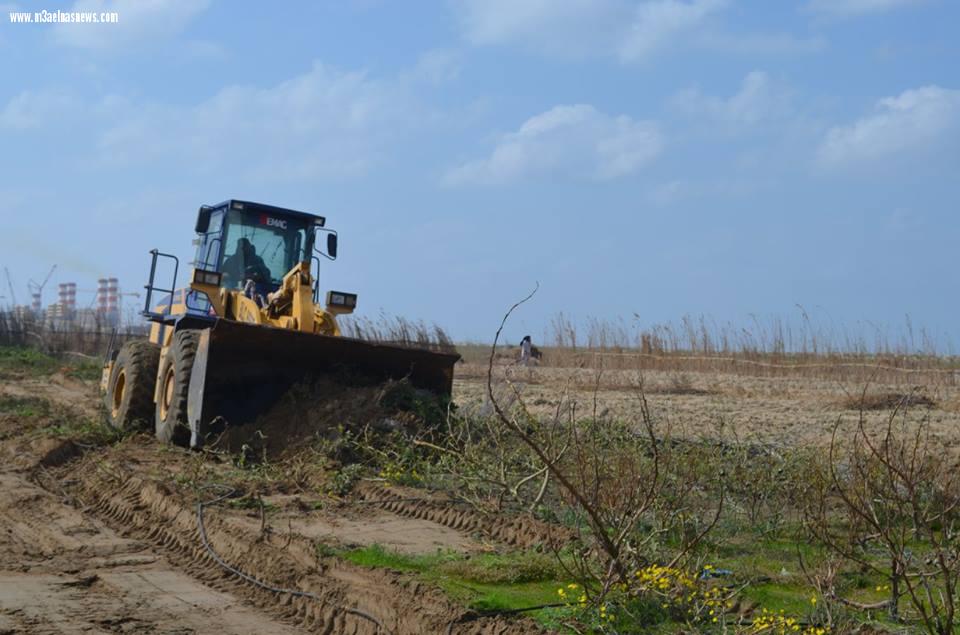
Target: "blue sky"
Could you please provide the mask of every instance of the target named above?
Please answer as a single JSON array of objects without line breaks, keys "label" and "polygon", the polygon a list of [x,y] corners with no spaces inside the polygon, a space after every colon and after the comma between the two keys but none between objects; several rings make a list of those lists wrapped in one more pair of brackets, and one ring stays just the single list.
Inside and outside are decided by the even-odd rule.
[{"label": "blue sky", "polygon": [[[748,326],[752,315],[796,317],[802,304],[817,321],[898,326],[906,315],[945,343],[960,342],[956,247],[960,224],[960,4],[952,0],[454,0],[447,2],[227,2],[223,0],[93,0],[5,3],[0,0],[0,216],[0,258],[26,298],[25,282],[59,264],[53,283],[71,280],[88,289],[99,275],[116,274],[128,291],[146,280],[149,248],[160,247],[190,259],[193,222],[198,205],[239,197],[324,214],[341,235],[341,259],[324,268],[322,285],[359,293],[362,313],[388,313],[436,321],[460,339],[489,340],[505,308],[539,282],[541,291],[518,315],[507,337],[541,333],[555,313],[652,324],[692,314]],[[10,24],[8,11],[61,10],[118,11],[119,24]]]}]

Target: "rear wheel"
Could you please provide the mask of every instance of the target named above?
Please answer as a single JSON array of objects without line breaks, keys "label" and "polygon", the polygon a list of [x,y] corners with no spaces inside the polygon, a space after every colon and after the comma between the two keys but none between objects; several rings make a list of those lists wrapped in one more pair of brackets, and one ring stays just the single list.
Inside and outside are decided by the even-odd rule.
[{"label": "rear wheel", "polygon": [[156,437],[162,442],[185,446],[189,445],[191,437],[187,408],[190,380],[200,336],[198,331],[187,330],[177,332],[174,336],[169,350],[160,368],[160,390],[155,411],[155,425]]},{"label": "rear wheel", "polygon": [[122,346],[114,362],[104,400],[107,421],[111,427],[123,431],[141,430],[148,427],[152,408],[153,394],[160,354],[160,347],[145,340],[137,340],[126,343]]}]

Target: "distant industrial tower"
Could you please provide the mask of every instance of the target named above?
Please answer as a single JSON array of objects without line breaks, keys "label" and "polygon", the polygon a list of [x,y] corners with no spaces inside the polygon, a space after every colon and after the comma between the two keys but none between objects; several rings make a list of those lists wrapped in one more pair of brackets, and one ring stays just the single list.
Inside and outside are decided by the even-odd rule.
[{"label": "distant industrial tower", "polygon": [[65,316],[69,317],[74,315],[76,310],[76,299],[77,287],[76,283],[70,282],[59,284],[59,301]]},{"label": "distant industrial tower", "polygon": [[76,296],[77,290],[76,283],[69,282],[59,284],[58,302],[52,305],[47,308],[47,318],[57,321],[64,322],[72,322],[77,318],[76,303]]},{"label": "distant industrial tower", "polygon": [[99,278],[96,301],[97,307],[97,312],[102,320],[108,325],[113,326],[118,326],[120,317],[119,286],[118,279],[114,277],[108,278]]}]

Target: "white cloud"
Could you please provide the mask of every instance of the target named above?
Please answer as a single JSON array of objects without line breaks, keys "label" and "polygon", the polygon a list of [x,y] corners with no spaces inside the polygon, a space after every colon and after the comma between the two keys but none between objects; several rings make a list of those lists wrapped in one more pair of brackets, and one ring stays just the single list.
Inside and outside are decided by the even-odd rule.
[{"label": "white cloud", "polygon": [[753,71],[745,76],[737,93],[728,98],[705,95],[695,88],[683,91],[671,99],[673,105],[681,111],[691,115],[701,116],[731,124],[746,125],[755,124],[767,119],[780,117],[788,113],[790,97],[787,89],[774,82],[764,71]]},{"label": "white cloud", "polygon": [[528,178],[556,177],[604,181],[635,173],[657,156],[664,146],[658,126],[653,122],[635,120],[627,116],[612,116],[600,112],[590,105],[561,105],[528,119],[517,131],[503,136],[489,157],[463,164],[448,171],[444,179],[448,185],[501,184]]},{"label": "white cloud", "polygon": [[595,49],[610,46],[609,37],[618,31],[630,12],[627,0],[566,0],[559,2],[552,0],[461,0],[457,5],[464,34],[471,43],[483,45],[500,44],[519,44],[550,53],[569,53],[584,54]]},{"label": "white cloud", "polygon": [[56,124],[57,120],[77,105],[77,100],[65,93],[44,91],[37,92],[31,91],[22,91],[7,102],[0,112],[0,130],[8,130],[21,131],[39,128],[47,124]]},{"label": "white cloud", "polygon": [[[317,62],[300,74],[272,85],[228,85],[208,97],[182,103],[109,94],[89,100],[72,93],[23,91],[0,105],[0,139],[27,131],[39,141],[50,143],[58,158],[69,161],[78,169],[128,169],[140,174],[147,165],[171,166],[205,178],[224,178],[262,183],[293,182],[357,177],[386,162],[399,143],[412,142],[424,130],[453,123],[453,115],[441,112],[428,101],[435,82],[448,79],[455,70],[445,56],[427,55],[427,61],[391,77],[373,77],[362,71],[345,71]],[[66,131],[70,138],[82,139],[82,143],[61,145],[56,139]],[[37,131],[50,131],[41,138]]]},{"label": "white cloud", "polygon": [[926,0],[810,0],[807,5],[808,10],[827,16],[836,17],[850,17],[867,14],[884,12],[903,7],[922,4]]},{"label": "white cloud", "polygon": [[87,12],[117,12],[119,17],[119,23],[98,24],[82,23],[67,23],[55,25],[54,36],[57,41],[65,45],[89,49],[109,49],[128,46],[148,46],[156,41],[174,36],[184,30],[191,20],[204,11],[210,5],[210,0],[76,0],[68,11]]},{"label": "white cloud", "polygon": [[156,160],[167,162],[187,158],[191,171],[219,171],[243,178],[273,181],[345,177],[364,173],[379,158],[386,142],[404,130],[412,130],[431,113],[415,106],[403,86],[393,82],[372,79],[359,72],[342,72],[317,62],[308,72],[267,88],[236,85],[223,88],[214,96],[193,106],[129,103],[119,98],[107,99],[97,106],[100,113],[115,122],[102,134],[99,143],[101,161],[125,165]]},{"label": "white cloud", "polygon": [[817,38],[800,38],[784,33],[729,33],[714,23],[713,17],[733,4],[730,0],[538,0],[457,0],[455,5],[465,39],[475,45],[497,45],[518,46],[556,57],[577,57],[600,56],[615,58],[625,64],[645,62],[666,50],[692,47],[749,55],[810,53],[824,49],[824,41]]},{"label": "white cloud", "polygon": [[645,59],[661,48],[682,37],[684,33],[694,29],[711,14],[721,9],[727,4],[726,0],[694,0],[687,2],[676,0],[656,0],[640,4],[636,9],[635,16],[628,33],[619,46],[619,56],[623,61],[633,62]]},{"label": "white cloud", "polygon": [[905,91],[898,96],[881,99],[872,113],[849,125],[832,127],[827,133],[819,148],[818,159],[823,166],[836,166],[858,164],[933,149],[945,143],[956,143],[960,136],[960,90],[945,89],[938,86],[927,86]]},{"label": "white cloud", "polygon": [[456,52],[443,49],[434,49],[421,54],[411,74],[411,79],[422,80],[434,84],[438,84],[454,80],[458,77],[461,70],[461,64],[460,57]]}]

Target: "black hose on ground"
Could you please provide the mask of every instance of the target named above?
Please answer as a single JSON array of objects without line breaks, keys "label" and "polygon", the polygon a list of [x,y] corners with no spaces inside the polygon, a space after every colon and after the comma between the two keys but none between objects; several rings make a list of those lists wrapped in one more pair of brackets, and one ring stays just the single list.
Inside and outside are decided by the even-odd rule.
[{"label": "black hose on ground", "polygon": [[[307,598],[323,602],[322,598],[311,592],[274,587],[226,563],[214,550],[207,539],[203,515],[205,507],[217,504],[237,493],[235,489],[222,485],[208,485],[200,489],[218,489],[223,493],[215,498],[197,503],[197,521],[202,544],[214,560],[227,571],[258,587],[274,593]],[[447,624],[446,635],[452,635],[454,626],[489,617],[498,617],[544,609],[570,606],[566,603],[552,603],[512,609],[503,609],[475,612],[467,612]],[[354,607],[337,606],[339,610],[367,619],[377,625],[379,631],[391,635],[390,631],[375,616]]]},{"label": "black hose on ground", "polygon": [[[205,549],[218,564],[232,574],[262,589],[278,594],[284,594],[312,599],[322,603],[323,599],[314,593],[292,589],[281,588],[272,586],[228,564],[217,554],[208,541],[204,521],[204,511],[205,507],[218,504],[233,495],[237,490],[223,485],[209,485],[200,489],[219,489],[222,494],[208,501],[197,501],[197,521],[201,540]],[[373,622],[378,628],[378,632],[382,632],[388,635],[393,635],[379,619],[368,613],[356,608],[344,606],[336,606],[336,608],[346,613],[355,615]]]}]

